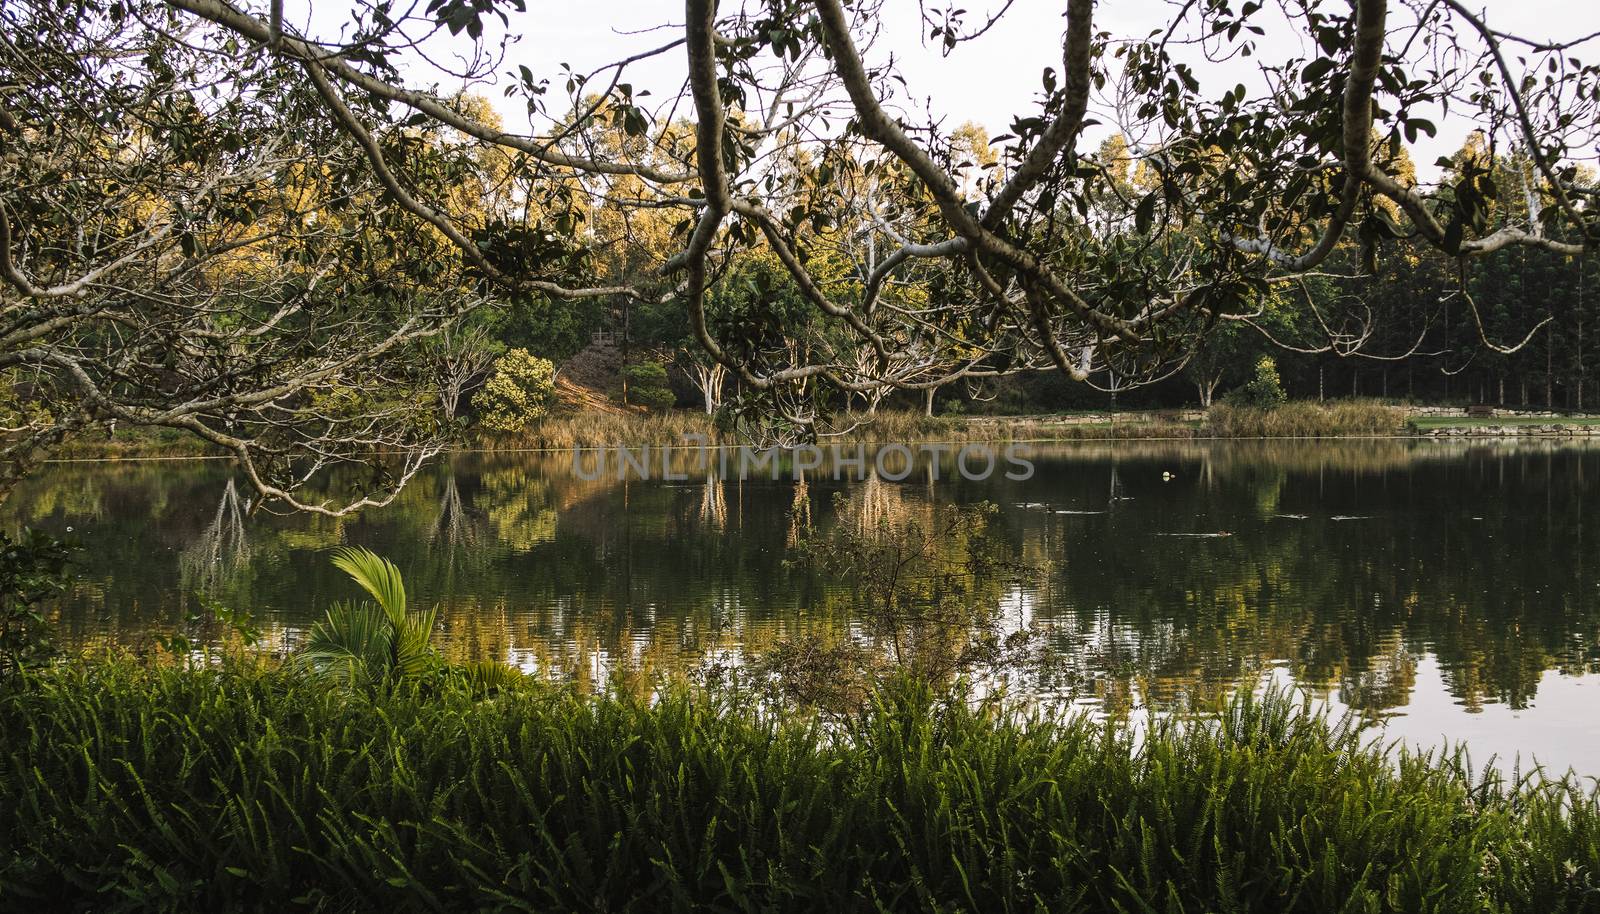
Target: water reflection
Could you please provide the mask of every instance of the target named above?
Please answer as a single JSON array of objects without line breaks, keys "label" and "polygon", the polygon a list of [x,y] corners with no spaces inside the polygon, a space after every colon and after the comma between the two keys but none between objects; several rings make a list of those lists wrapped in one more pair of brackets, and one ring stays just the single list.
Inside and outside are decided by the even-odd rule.
[{"label": "water reflection", "polygon": [[[1038,672],[1037,688],[1121,709],[1209,700],[1270,669],[1352,707],[1390,715],[1445,700],[1460,715],[1498,707],[1538,718],[1540,693],[1553,680],[1595,670],[1600,576],[1584,524],[1595,508],[1600,450],[1571,442],[1162,442],[1036,447],[1032,479],[962,479],[949,451],[901,481],[836,479],[829,463],[805,473],[780,465],[781,480],[724,478],[692,448],[669,456],[674,479],[581,479],[565,454],[462,455],[422,476],[389,508],[342,520],[253,513],[225,462],[60,464],[21,487],[5,507],[6,522],[75,529],[88,546],[82,585],[54,610],[63,644],[139,644],[183,625],[199,590],[256,614],[278,646],[292,644],[330,600],[350,595],[324,553],[339,543],[367,545],[397,560],[421,602],[439,602],[446,652],[458,657],[492,656],[594,680],[621,668],[681,667],[746,656],[818,626],[849,626],[848,601],[837,583],[784,560],[812,529],[929,511],[938,503],[997,503],[993,524],[1019,561],[1045,570],[1000,598],[1024,605],[1054,661]],[[1600,732],[1586,719],[1567,722],[1572,744],[1600,749]]]}]

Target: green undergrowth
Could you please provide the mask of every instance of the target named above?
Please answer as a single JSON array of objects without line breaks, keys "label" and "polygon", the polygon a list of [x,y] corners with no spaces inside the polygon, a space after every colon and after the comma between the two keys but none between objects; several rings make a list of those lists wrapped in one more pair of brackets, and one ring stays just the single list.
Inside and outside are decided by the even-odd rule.
[{"label": "green undergrowth", "polygon": [[112,658],[19,675],[0,690],[0,910],[768,911],[1547,912],[1600,910],[1597,797],[1573,783],[1469,777],[1461,762],[1365,748],[1359,735],[1280,698],[1240,699],[1210,722],[1160,725],[1137,740],[1122,728],[1018,707],[951,699],[911,683],[885,687],[862,715],[825,719],[799,711],[770,713],[735,688],[668,687],[649,699],[528,682],[492,694],[446,677],[423,688],[357,689],[282,668],[234,660],[209,669],[155,668]]}]

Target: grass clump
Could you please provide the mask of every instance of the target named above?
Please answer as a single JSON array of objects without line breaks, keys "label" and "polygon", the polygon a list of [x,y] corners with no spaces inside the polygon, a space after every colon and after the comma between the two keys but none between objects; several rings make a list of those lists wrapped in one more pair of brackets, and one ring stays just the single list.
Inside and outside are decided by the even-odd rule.
[{"label": "grass clump", "polygon": [[1225,438],[1302,437],[1381,437],[1403,433],[1407,415],[1400,409],[1372,399],[1322,402],[1294,401],[1267,408],[1222,403],[1214,405],[1207,411],[1206,424],[1209,435]]},{"label": "grass clump", "polygon": [[13,910],[874,911],[1588,911],[1600,908],[1597,797],[1570,784],[1470,780],[1456,762],[1364,749],[1357,734],[1278,699],[1240,699],[1213,721],[1159,726],[1137,741],[1118,726],[942,696],[911,683],[885,686],[862,713],[821,722],[808,713],[765,710],[736,689],[670,688],[648,700],[616,692],[589,698],[551,684],[523,683],[487,699],[465,679],[422,689],[356,690],[294,670],[235,661],[205,668],[150,668],[114,658],[27,673],[0,687],[0,908]]}]

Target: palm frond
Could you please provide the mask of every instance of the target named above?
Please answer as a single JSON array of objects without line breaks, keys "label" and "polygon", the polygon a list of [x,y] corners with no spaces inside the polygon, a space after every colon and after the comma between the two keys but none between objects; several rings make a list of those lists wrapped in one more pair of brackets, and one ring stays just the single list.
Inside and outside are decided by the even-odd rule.
[{"label": "palm frond", "polygon": [[440,660],[430,641],[436,615],[436,608],[425,611],[409,614],[394,625],[394,642],[392,650],[393,670],[397,675],[407,678],[419,677],[429,671]]},{"label": "palm frond", "polygon": [[406,615],[407,606],[405,589],[401,572],[393,562],[363,547],[340,547],[333,552],[332,564],[347,574],[373,597],[398,627]]},{"label": "palm frond", "polygon": [[527,677],[521,670],[502,662],[491,660],[479,660],[458,664],[455,668],[475,694],[490,694],[511,689],[524,681]]},{"label": "palm frond", "polygon": [[385,673],[393,647],[395,630],[385,610],[369,602],[358,603],[338,602],[329,607],[325,619],[312,625],[306,645],[300,654],[300,660],[310,668],[325,675],[337,675],[355,684]]}]

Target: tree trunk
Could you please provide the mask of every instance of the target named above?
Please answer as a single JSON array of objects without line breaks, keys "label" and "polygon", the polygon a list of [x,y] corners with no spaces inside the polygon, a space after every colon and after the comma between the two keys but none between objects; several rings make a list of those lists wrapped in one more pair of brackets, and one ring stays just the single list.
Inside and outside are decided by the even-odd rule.
[{"label": "tree trunk", "polygon": [[925,402],[925,416],[930,417],[934,416],[934,400],[936,388],[931,387],[926,389]]},{"label": "tree trunk", "polygon": [[1553,410],[1553,355],[1554,337],[1552,333],[1546,332],[1546,342],[1545,405],[1547,410]]},{"label": "tree trunk", "polygon": [[1584,410],[1585,367],[1584,358],[1584,304],[1586,257],[1580,257],[1577,301],[1574,310],[1576,327],[1575,350],[1575,408],[1580,412]]},{"label": "tree trunk", "polygon": [[722,389],[726,376],[726,368],[719,363],[715,363],[709,366],[699,365],[695,366],[693,378],[703,395],[705,414],[712,415],[720,403]]}]

